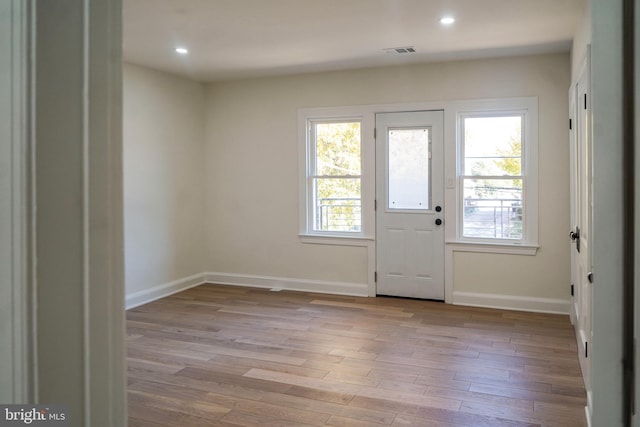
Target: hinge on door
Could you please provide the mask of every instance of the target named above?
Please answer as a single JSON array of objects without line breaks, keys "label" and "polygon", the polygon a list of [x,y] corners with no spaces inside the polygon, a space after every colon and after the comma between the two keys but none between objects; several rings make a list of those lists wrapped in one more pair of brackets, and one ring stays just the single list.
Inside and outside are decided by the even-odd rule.
[{"label": "hinge on door", "polygon": [[574,296],[574,284],[571,284],[570,290],[571,296]]},{"label": "hinge on door", "polygon": [[585,358],[588,358],[588,342],[585,341]]},{"label": "hinge on door", "polygon": [[587,109],[587,95],[585,92],[584,97],[584,109]]},{"label": "hinge on door", "polygon": [[378,210],[377,209],[377,199],[374,199],[374,211]]},{"label": "hinge on door", "polygon": [[374,282],[378,283],[377,282],[377,272],[378,271],[374,272]]},{"label": "hinge on door", "polygon": [[377,128],[374,127],[373,132],[374,130],[373,134],[374,132],[374,139],[378,138],[377,137]]},{"label": "hinge on door", "polygon": [[569,129],[572,130],[572,120],[570,117],[569,122]]}]

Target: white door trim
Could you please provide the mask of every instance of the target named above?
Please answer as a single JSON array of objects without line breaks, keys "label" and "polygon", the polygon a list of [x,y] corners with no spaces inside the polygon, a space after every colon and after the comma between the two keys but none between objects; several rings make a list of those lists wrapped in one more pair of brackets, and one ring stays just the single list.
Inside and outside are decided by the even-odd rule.
[{"label": "white door trim", "polygon": [[[391,295],[444,300],[444,226],[434,224],[435,221],[442,221],[444,217],[442,210],[444,204],[444,110],[390,112],[376,114],[376,198],[377,202],[376,217],[376,265],[378,280],[376,284],[376,294]],[[430,165],[429,178],[430,189],[429,196],[430,206],[424,205],[424,209],[393,209],[389,207],[390,200],[389,191],[389,137],[394,128],[428,128]],[[400,252],[394,251],[391,235],[402,236],[400,241],[395,242]],[[420,259],[425,261],[419,261],[414,257],[421,252]],[[396,252],[396,261],[389,263]],[[394,275],[388,268],[397,269]],[[432,263],[429,268],[428,259]]]},{"label": "white door trim", "polygon": [[30,296],[28,274],[28,232],[29,223],[27,207],[28,145],[27,109],[28,56],[27,37],[29,25],[29,3],[22,0],[0,0],[0,57],[10,60],[0,61],[0,142],[0,160],[2,164],[0,171],[0,272],[0,324],[9,325],[0,336],[0,380],[0,402],[9,403],[26,402],[32,400],[34,389],[29,369],[32,365],[30,321],[31,312],[29,301]]},{"label": "white door trim", "polygon": [[33,122],[32,147],[35,153],[33,184],[34,221],[37,231],[33,252],[37,311],[36,356],[39,369],[36,373],[38,389],[33,401],[48,403],[63,403],[68,406],[72,424],[91,426],[126,426],[126,393],[123,250],[121,98],[122,47],[121,0],[59,0],[54,2],[33,2],[33,20],[30,25],[33,75],[31,90],[29,117]]},{"label": "white door trim", "polygon": [[618,420],[622,420],[623,380],[623,324],[621,315],[623,296],[623,265],[622,240],[630,237],[624,235],[619,219],[623,217],[623,189],[624,178],[622,172],[623,136],[622,87],[620,79],[622,72],[622,38],[622,2],[609,2],[593,1],[591,5],[591,91],[592,95],[591,110],[593,146],[593,158],[598,160],[593,164],[593,196],[595,200],[593,222],[593,269],[594,273],[592,327],[593,338],[592,355],[592,405],[590,409],[591,422],[593,426],[614,425]]},{"label": "white door trim", "polygon": [[593,216],[592,191],[593,169],[593,140],[591,128],[591,101],[592,97],[590,85],[590,48],[587,46],[576,81],[572,83],[572,90],[574,95],[575,113],[575,128],[572,132],[572,138],[575,138],[575,149],[573,153],[575,157],[575,169],[572,176],[575,181],[572,186],[572,193],[571,204],[577,205],[572,208],[573,215],[571,227],[580,226],[580,253],[576,251],[574,242],[571,249],[573,265],[572,265],[575,295],[575,300],[574,308],[576,321],[575,326],[578,348],[578,354],[586,389],[588,413],[592,410],[592,353],[593,349],[592,328],[592,285],[588,283],[587,274],[593,270],[592,246]]}]

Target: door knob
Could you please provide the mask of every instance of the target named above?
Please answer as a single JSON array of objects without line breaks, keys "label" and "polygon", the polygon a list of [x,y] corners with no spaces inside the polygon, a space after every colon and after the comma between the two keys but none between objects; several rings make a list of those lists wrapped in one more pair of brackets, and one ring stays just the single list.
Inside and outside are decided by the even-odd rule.
[{"label": "door knob", "polygon": [[438,217],[435,221],[436,226],[437,225],[441,225],[442,224],[442,220],[439,218]]},{"label": "door knob", "polygon": [[441,206],[436,206],[435,209],[436,212],[441,212],[442,209]]},{"label": "door knob", "polygon": [[575,242],[577,252],[580,252],[580,228],[576,227],[575,231],[570,231],[569,235],[571,240]]}]

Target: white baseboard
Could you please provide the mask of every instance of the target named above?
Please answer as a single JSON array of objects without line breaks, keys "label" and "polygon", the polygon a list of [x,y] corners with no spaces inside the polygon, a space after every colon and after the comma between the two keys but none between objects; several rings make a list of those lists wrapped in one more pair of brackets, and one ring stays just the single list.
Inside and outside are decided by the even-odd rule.
[{"label": "white baseboard", "polygon": [[491,308],[535,312],[570,315],[571,300],[515,296],[496,294],[475,293],[463,292],[457,292],[453,291],[453,305],[460,305]]},{"label": "white baseboard", "polygon": [[[358,283],[323,281],[304,279],[296,279],[266,276],[255,276],[230,273],[208,272],[193,275],[164,284],[126,295],[125,306],[127,310],[185,290],[206,283],[285,290],[366,297],[369,295],[367,283]],[[453,292],[453,304],[479,307],[560,314],[570,314],[571,304],[570,300],[512,296],[507,295],[463,292]]]},{"label": "white baseboard", "polygon": [[210,272],[203,275],[208,283],[251,287],[308,292],[354,296],[367,297],[369,293],[367,283],[361,283],[335,282],[304,279],[296,279],[265,276],[256,276],[214,272]]},{"label": "white baseboard", "polygon": [[125,307],[127,310],[185,290],[205,283],[205,273],[200,273],[167,283],[151,287],[151,288],[129,294],[125,298]]}]

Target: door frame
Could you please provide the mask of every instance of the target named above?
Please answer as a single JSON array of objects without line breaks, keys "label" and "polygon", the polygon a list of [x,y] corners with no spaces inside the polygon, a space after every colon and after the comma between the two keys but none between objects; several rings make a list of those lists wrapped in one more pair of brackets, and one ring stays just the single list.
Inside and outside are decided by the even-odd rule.
[{"label": "door frame", "polygon": [[0,259],[0,299],[5,309],[0,310],[0,322],[8,326],[0,336],[0,359],[6,361],[0,365],[0,403],[16,403],[33,401],[34,393],[33,376],[30,369],[34,362],[33,352],[32,311],[30,302],[31,290],[29,279],[30,245],[28,234],[29,228],[29,197],[27,193],[28,179],[30,172],[28,156],[30,149],[28,127],[29,122],[28,111],[28,32],[30,24],[30,4],[22,0],[0,0],[0,57],[9,59],[0,63],[0,91],[4,96],[0,97],[0,142],[0,157],[2,165],[0,169],[0,251],[3,255]]},{"label": "door frame", "polygon": [[[574,291],[572,295],[571,320],[574,325],[578,347],[578,354],[587,394],[587,404],[586,413],[589,418],[593,406],[592,383],[593,319],[593,285],[588,285],[586,290],[582,287],[588,272],[593,271],[593,190],[592,186],[593,174],[593,138],[591,113],[590,47],[587,46],[577,74],[571,85],[569,92],[569,102],[571,123],[570,138],[570,229],[575,232],[575,227],[580,226],[581,244],[586,233],[587,239],[587,246],[582,246],[580,254],[576,250],[576,242],[571,242],[571,282]],[[584,130],[587,134],[584,148],[580,136],[582,123],[579,119],[583,110],[586,114],[587,126]],[[582,223],[582,209],[585,205],[589,205],[586,225]],[[583,332],[581,324],[585,315],[589,317],[589,329]],[[588,156],[588,164],[583,164],[584,155]],[[585,300],[584,291],[588,292],[586,307],[584,306]],[[586,85],[586,91],[579,89],[579,85]],[[586,193],[587,203],[583,199]],[[588,264],[583,266],[583,260]]]},{"label": "door frame", "polygon": [[[453,304],[453,276],[452,263],[447,262],[448,245],[446,243],[450,236],[455,236],[455,224],[456,216],[455,209],[448,207],[455,207],[456,197],[455,188],[451,189],[446,183],[451,174],[455,177],[456,165],[456,112],[459,101],[435,101],[431,102],[425,102],[390,104],[378,104],[359,107],[370,116],[375,128],[375,114],[442,110],[444,115],[443,126],[443,148],[444,198],[443,202],[445,254],[444,259],[444,303]],[[377,258],[376,260],[377,244],[374,236],[368,246],[368,293],[369,297],[375,297],[377,289],[376,278]],[[373,139],[373,148],[374,156],[370,165],[372,177],[374,197],[375,199],[375,175],[376,171],[375,158],[375,139]],[[373,227],[375,232],[376,219],[374,209]]]},{"label": "door frame", "polygon": [[[430,128],[430,183],[431,187],[430,198],[433,204],[445,209],[444,196],[445,186],[444,180],[445,162],[444,149],[445,145],[444,130],[444,109],[435,110],[403,111],[376,113],[375,120],[376,137],[375,146],[376,159],[375,170],[376,185],[375,192],[376,200],[375,219],[376,241],[376,257],[375,266],[377,278],[383,275],[378,274],[380,265],[377,258],[381,251],[379,229],[382,213],[402,215],[426,215],[433,218],[437,217],[443,219],[446,212],[438,213],[432,205],[426,210],[422,211],[400,210],[394,211],[388,209],[387,204],[388,200],[378,200],[378,195],[383,194],[387,199],[389,190],[389,173],[387,166],[386,158],[383,153],[379,153],[379,148],[386,150],[388,146],[388,138],[384,135],[387,128],[382,128],[378,119],[378,115],[403,115],[420,114],[433,117],[423,122],[408,120],[412,125],[397,125],[401,127],[420,127],[425,126]],[[444,226],[437,225],[437,229],[442,235],[442,240],[439,259],[442,285],[442,299],[444,302],[445,290],[445,266],[444,261],[445,243],[445,233]],[[438,198],[433,199],[434,185],[439,185]],[[376,294],[379,294],[378,289],[379,282],[376,280]],[[434,159],[438,161],[438,166],[434,166]],[[398,295],[402,296],[413,297],[410,295]],[[382,295],[388,295],[386,291]],[[437,119],[432,116],[437,115]],[[439,141],[435,142],[437,137]]]},{"label": "door frame", "polygon": [[[11,218],[0,216],[0,227],[12,226],[11,242],[1,248],[10,254],[11,260],[1,262],[13,275],[9,283],[1,282],[1,293],[11,292],[10,310],[3,311],[3,321],[9,316],[7,332],[0,335],[2,344],[13,341],[14,355],[0,368],[2,403],[65,403],[74,425],[122,426],[126,424],[126,386],[122,219],[121,124],[121,23],[122,19],[121,0],[64,0],[56,2],[36,2],[32,0],[1,0],[9,10],[12,36],[8,63],[2,63],[11,84],[9,106],[0,108],[0,120],[9,125],[10,137],[5,140],[12,150],[7,177],[8,187],[2,187],[2,209],[11,213]],[[0,89],[7,90],[7,80],[2,80]],[[64,20],[64,31],[58,24]]]}]

